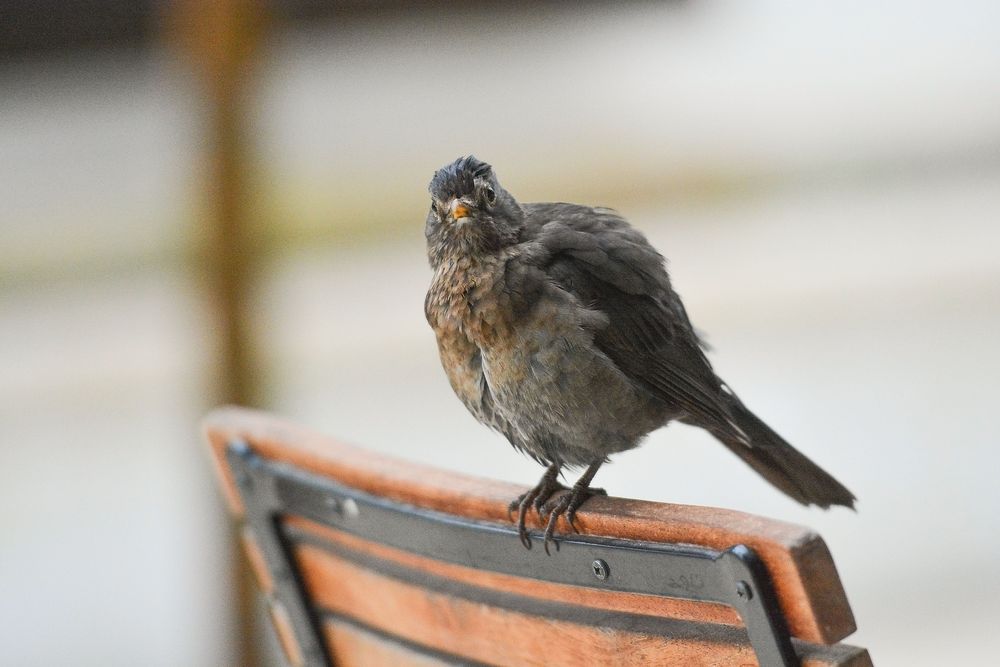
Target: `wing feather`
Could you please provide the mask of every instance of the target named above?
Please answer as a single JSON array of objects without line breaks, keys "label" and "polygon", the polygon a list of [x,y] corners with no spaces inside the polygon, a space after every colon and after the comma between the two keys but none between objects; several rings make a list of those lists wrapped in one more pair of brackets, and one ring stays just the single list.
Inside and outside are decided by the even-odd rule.
[{"label": "wing feather", "polygon": [[662,256],[652,247],[641,233],[612,211],[563,204],[526,206],[535,243],[534,258],[552,280],[588,306],[605,314],[609,324],[595,333],[595,344],[628,376],[696,420],[728,431],[738,438],[745,439],[745,434],[734,422],[726,403],[721,382],[712,369],[677,294],[672,289]]}]

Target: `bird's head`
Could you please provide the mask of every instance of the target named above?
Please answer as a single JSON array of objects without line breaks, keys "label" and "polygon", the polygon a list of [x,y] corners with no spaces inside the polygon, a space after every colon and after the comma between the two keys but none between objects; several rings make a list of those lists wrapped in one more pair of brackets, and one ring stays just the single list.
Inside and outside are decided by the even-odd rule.
[{"label": "bird's head", "polygon": [[471,156],[459,159],[435,172],[429,186],[431,204],[425,230],[428,243],[428,251],[432,266],[446,257],[491,255],[505,247],[518,242],[523,225],[524,214],[519,204],[499,183],[491,166]]}]

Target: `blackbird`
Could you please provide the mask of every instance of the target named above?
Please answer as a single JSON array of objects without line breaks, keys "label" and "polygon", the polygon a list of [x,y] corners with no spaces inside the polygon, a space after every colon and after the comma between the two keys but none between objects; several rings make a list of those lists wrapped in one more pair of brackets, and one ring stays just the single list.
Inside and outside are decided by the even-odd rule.
[{"label": "blackbird", "polygon": [[[638,231],[613,210],[565,203],[520,203],[502,187],[490,165],[469,155],[436,171],[428,187],[432,198],[425,231],[433,278],[425,299],[425,314],[436,335],[442,365],[455,392],[476,419],[503,434],[513,446],[548,467],[537,485],[512,502],[522,543],[531,546],[524,520],[531,507],[547,520],[543,538],[546,553],[560,515],[574,528],[575,511],[598,490],[590,488],[591,480],[611,454],[635,448],[646,434],[675,420],[705,429],[772,484],[800,503],[827,508],[832,505],[854,506],[854,495],[755,416],[714,372],[681,301],[671,285],[663,258]],[[568,494],[557,478],[564,467],[587,467]]]}]

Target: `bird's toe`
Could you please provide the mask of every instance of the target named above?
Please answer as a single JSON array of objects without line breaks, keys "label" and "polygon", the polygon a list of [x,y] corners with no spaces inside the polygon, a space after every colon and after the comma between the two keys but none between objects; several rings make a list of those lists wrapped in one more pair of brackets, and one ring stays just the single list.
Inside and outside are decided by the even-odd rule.
[{"label": "bird's toe", "polygon": [[555,528],[557,524],[559,516],[563,515],[570,505],[571,494],[564,494],[557,500],[548,513],[548,519],[544,533],[544,539],[543,544],[547,555],[551,555],[549,544],[555,544],[558,551],[558,543],[554,538]]},{"label": "bird's toe", "polygon": [[539,516],[546,516],[545,508],[556,494],[560,491],[566,490],[566,487],[559,483],[555,482],[547,485],[539,491],[538,495],[533,500],[532,504]]}]

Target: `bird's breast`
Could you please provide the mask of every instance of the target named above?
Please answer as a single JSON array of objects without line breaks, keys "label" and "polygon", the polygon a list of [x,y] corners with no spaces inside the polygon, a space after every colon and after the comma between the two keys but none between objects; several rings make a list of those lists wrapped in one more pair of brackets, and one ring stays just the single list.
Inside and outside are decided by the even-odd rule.
[{"label": "bird's breast", "polygon": [[442,263],[435,271],[425,304],[426,317],[434,329],[453,329],[459,331],[481,348],[499,345],[513,333],[514,314],[504,289],[503,272],[507,257],[498,256],[480,259],[464,257]]}]

